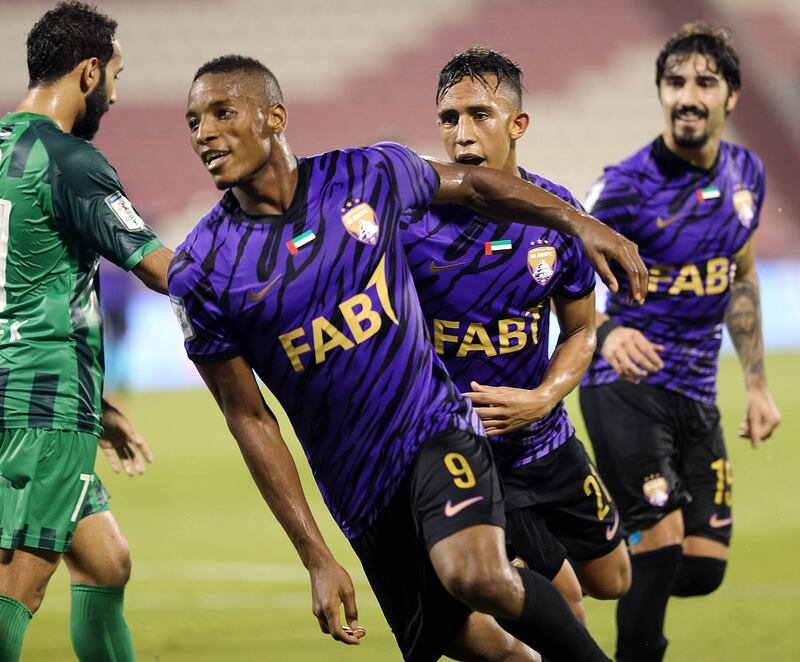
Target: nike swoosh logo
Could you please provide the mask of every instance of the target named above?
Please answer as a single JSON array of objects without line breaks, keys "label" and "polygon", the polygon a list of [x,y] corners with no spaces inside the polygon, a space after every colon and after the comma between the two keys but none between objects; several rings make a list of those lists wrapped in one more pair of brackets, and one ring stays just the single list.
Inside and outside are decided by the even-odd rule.
[{"label": "nike swoosh logo", "polygon": [[450,500],[447,501],[444,511],[446,517],[453,517],[468,507],[484,499],[484,496],[477,496],[457,503],[458,504],[452,504]]},{"label": "nike swoosh logo", "polygon": [[615,516],[614,523],[606,528],[606,538],[609,542],[613,539],[618,529],[620,520],[618,512],[615,512]]},{"label": "nike swoosh logo", "polygon": [[261,291],[257,292],[250,290],[249,295],[251,301],[256,302],[260,300],[265,296],[283,274],[278,274],[275,278],[264,287]]},{"label": "nike swoosh logo", "polygon": [[730,525],[733,521],[731,517],[725,518],[719,518],[715,512],[710,518],[709,523],[712,528],[721,528]]},{"label": "nike swoosh logo", "polygon": [[659,229],[663,229],[685,216],[685,212],[681,212],[665,219],[663,219],[659,216],[656,220],[656,224]]},{"label": "nike swoosh logo", "polygon": [[465,264],[464,262],[458,262],[450,264],[442,265],[437,265],[433,259],[428,266],[430,273],[436,273],[456,267]]}]

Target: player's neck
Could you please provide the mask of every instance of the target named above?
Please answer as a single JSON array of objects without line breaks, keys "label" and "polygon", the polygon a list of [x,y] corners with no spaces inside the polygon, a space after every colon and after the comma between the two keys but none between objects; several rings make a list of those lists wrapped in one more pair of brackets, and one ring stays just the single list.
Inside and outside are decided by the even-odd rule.
[{"label": "player's neck", "polygon": [[75,93],[57,84],[43,86],[38,86],[28,90],[15,112],[27,112],[41,115],[51,118],[66,134],[71,132],[75,122],[85,103],[82,99],[75,99]]},{"label": "player's neck", "polygon": [[678,157],[695,167],[705,170],[710,170],[716,161],[720,148],[721,138],[716,136],[710,137],[703,146],[696,148],[690,148],[682,147],[676,144],[670,131],[666,131],[663,135],[664,143],[669,150]]},{"label": "player's neck", "polygon": [[289,209],[298,183],[298,162],[286,140],[282,135],[274,136],[268,162],[250,178],[233,188],[233,193],[244,212],[255,215],[283,215]]}]

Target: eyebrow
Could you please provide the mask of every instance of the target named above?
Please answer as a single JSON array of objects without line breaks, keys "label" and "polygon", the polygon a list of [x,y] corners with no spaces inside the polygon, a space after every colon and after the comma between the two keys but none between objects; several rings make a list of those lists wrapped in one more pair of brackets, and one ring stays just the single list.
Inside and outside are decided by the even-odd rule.
[{"label": "eyebrow", "polygon": [[[230,103],[230,98],[225,98],[223,99],[216,99],[206,105],[206,109],[212,110],[224,105]],[[186,112],[185,117],[193,116],[197,114],[194,110],[188,109]]]},{"label": "eyebrow", "polygon": [[[492,112],[492,106],[485,104],[477,104],[475,105],[468,105],[465,109],[468,113],[473,114],[479,112]],[[438,112],[438,116],[441,117],[447,114],[452,113],[457,113],[459,112],[456,108],[452,107],[447,107]]]}]

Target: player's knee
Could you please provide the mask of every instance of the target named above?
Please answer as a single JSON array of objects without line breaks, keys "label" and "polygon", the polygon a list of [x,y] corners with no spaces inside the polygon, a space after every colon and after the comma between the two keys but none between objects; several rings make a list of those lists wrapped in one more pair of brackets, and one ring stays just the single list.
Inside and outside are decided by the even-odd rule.
[{"label": "player's knee", "polygon": [[109,579],[112,580],[108,585],[115,586],[125,586],[128,582],[130,578],[132,569],[132,562],[130,554],[130,549],[125,541],[117,551],[110,568]]},{"label": "player's knee", "polygon": [[672,590],[672,596],[687,597],[707,595],[715,591],[722,584],[727,564],[725,560],[709,557],[690,556],[684,555],[682,558],[680,568]]},{"label": "player's knee", "polygon": [[593,585],[592,590],[589,592],[592,597],[599,600],[617,600],[627,593],[630,588],[632,579],[632,575],[630,563],[626,557],[626,562],[620,564],[612,570],[606,573],[602,580]]},{"label": "player's knee", "polygon": [[494,615],[502,615],[509,610],[509,599],[513,598],[515,590],[523,590],[513,582],[513,572],[510,565],[502,568],[490,567],[480,563],[473,563],[464,565],[440,578],[447,591],[457,599],[475,610]]}]

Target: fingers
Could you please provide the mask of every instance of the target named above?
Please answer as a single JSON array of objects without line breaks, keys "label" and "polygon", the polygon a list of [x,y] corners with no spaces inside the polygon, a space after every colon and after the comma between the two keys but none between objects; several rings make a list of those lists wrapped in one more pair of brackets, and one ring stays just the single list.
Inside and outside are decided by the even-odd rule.
[{"label": "fingers", "polygon": [[148,464],[152,464],[154,460],[154,456],[148,445],[144,439],[137,433],[135,437],[136,444],[145,460]]},{"label": "fingers", "polygon": [[619,285],[617,280],[610,268],[605,256],[599,255],[595,261],[594,268],[601,279],[611,292],[617,293],[619,289]]},{"label": "fingers", "polygon": [[654,373],[662,369],[664,365],[662,360],[654,349],[650,345],[644,338],[644,342],[638,344],[631,347],[629,351],[631,360],[637,365],[649,373]]},{"label": "fingers", "polygon": [[100,447],[110,467],[113,472],[119,474],[121,470],[121,467],[117,457],[116,451],[112,448],[108,447]]},{"label": "fingers", "polygon": [[357,639],[361,639],[366,633],[365,629],[358,624],[358,612],[354,591],[346,591],[342,596],[345,613],[345,618],[349,627],[343,625],[343,630]]}]

